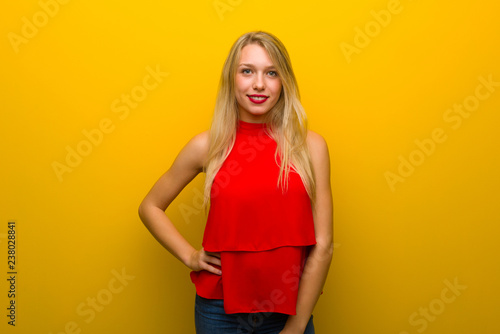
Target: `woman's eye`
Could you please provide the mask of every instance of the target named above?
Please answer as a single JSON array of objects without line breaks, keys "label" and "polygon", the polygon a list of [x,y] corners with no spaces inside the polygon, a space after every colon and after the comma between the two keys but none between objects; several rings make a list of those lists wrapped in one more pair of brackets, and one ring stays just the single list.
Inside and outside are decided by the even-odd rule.
[{"label": "woman's eye", "polygon": [[[243,69],[241,72],[241,73],[246,74],[251,74],[252,72],[252,70],[250,69]],[[273,77],[279,76],[278,75],[276,71],[269,71],[268,74],[269,75]]]}]

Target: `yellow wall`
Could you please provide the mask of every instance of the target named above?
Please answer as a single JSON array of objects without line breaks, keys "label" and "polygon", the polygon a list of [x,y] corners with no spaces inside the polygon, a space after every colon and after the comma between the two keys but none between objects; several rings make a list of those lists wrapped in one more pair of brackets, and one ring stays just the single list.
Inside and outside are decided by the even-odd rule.
[{"label": "yellow wall", "polygon": [[[312,129],[324,135],[330,146],[335,210],[335,255],[326,287],[314,313],[317,332],[343,334],[412,334],[416,333],[495,334],[500,332],[499,312],[499,189],[500,33],[498,1],[292,1],[231,0],[181,1],[102,1],[34,0],[3,3],[0,14],[1,171],[0,231],[3,278],[0,285],[1,333],[193,333],[194,287],[189,279],[189,271],[153,239],[138,218],[137,207],[149,188],[169,166],[187,139],[209,127],[220,70],[231,45],[243,32],[260,29],[275,33],[284,43],[290,53]],[[189,241],[199,248],[205,221],[197,200],[203,179],[200,174],[166,212]],[[9,221],[16,222],[16,327],[7,325],[8,289],[7,246]]]}]

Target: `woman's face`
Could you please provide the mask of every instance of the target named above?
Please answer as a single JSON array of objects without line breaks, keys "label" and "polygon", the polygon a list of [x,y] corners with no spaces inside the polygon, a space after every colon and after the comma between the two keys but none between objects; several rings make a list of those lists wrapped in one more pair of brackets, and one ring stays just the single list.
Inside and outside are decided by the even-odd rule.
[{"label": "woman's face", "polygon": [[235,92],[237,101],[239,105],[239,116],[242,121],[256,123],[263,122],[264,115],[275,105],[279,98],[281,92],[282,86],[281,80],[266,50],[258,44],[249,44],[242,48],[240,60],[237,69],[235,79]]}]

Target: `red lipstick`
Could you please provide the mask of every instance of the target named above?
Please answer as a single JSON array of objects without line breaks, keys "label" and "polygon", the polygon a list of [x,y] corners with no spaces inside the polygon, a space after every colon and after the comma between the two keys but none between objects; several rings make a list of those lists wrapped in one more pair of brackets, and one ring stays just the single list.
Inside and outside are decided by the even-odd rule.
[{"label": "red lipstick", "polygon": [[250,100],[252,102],[256,104],[261,104],[265,102],[268,98],[268,96],[264,95],[254,94],[252,95],[248,95],[248,97]]}]

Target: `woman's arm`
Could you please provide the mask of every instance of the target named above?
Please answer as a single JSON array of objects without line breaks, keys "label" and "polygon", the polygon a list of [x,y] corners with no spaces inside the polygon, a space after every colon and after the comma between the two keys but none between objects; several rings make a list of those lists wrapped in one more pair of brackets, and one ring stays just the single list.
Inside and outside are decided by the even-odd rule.
[{"label": "woman's arm", "polygon": [[211,253],[193,248],[177,230],[165,213],[165,211],[170,204],[187,184],[194,179],[196,175],[203,171],[203,167],[207,156],[208,148],[208,130],[191,139],[182,149],[167,172],[160,177],[142,201],[139,207],[139,215],[141,220],[154,237],[172,254],[189,268],[196,271],[201,270],[207,270],[215,274],[220,274],[220,271],[209,263],[220,265],[220,255],[217,253]]},{"label": "woman's arm", "polygon": [[298,293],[297,308],[297,314],[289,316],[286,324],[281,334],[298,333],[303,334],[315,306],[321,293],[327,277],[333,253],[333,204],[330,180],[330,162],[328,148],[325,140],[319,134],[309,131],[307,139],[316,179],[316,201],[313,211],[316,238],[317,244],[313,246],[306,262],[304,270],[300,280]]}]

